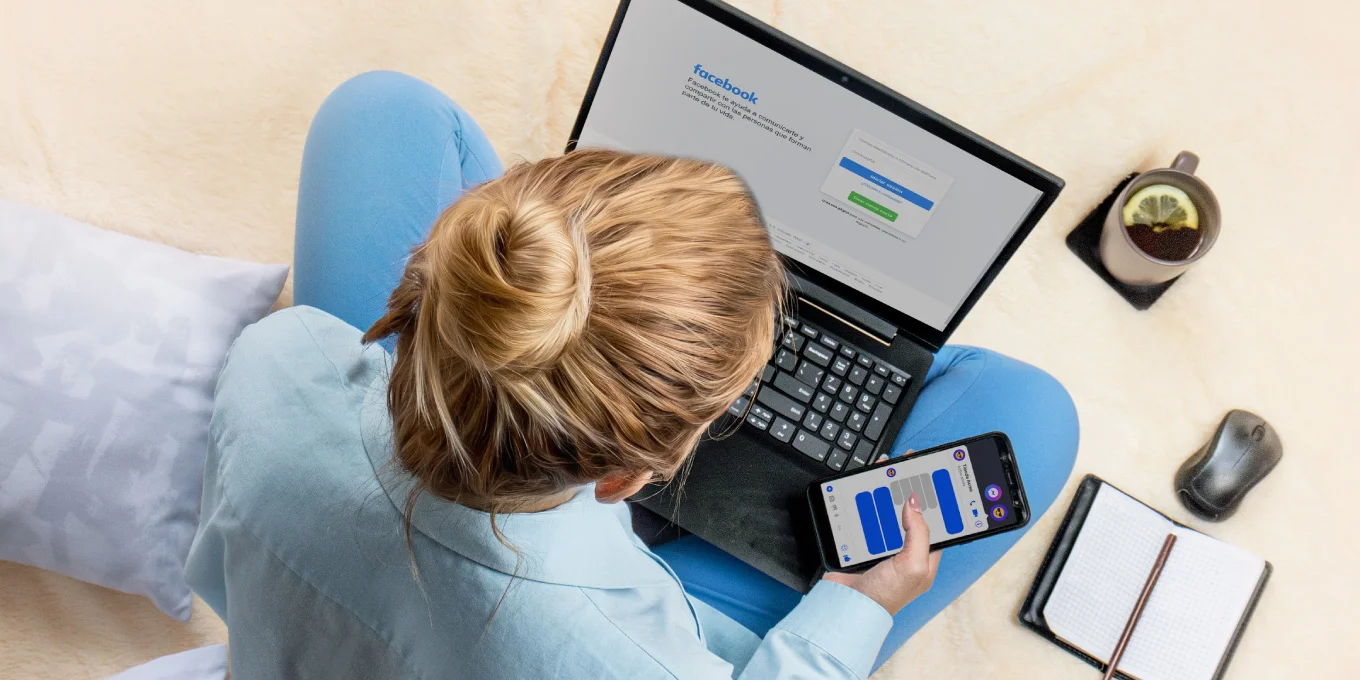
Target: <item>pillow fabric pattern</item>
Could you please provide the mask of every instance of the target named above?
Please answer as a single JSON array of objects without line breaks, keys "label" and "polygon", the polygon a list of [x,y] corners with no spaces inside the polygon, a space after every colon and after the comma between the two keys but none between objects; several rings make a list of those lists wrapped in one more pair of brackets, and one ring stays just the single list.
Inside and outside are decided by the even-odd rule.
[{"label": "pillow fabric pattern", "polygon": [[184,578],[185,559],[196,530],[215,380],[228,349],[243,328],[268,313],[282,289],[288,268],[198,255],[97,228],[30,206],[0,199],[0,558],[51,570],[85,581],[150,598],[160,610],[181,621],[189,619],[192,597]]}]

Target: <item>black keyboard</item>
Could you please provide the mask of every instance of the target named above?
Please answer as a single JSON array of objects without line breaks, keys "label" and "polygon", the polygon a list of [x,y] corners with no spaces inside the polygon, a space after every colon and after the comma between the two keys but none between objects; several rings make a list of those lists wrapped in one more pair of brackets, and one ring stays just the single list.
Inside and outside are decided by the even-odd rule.
[{"label": "black keyboard", "polygon": [[848,470],[867,465],[895,405],[899,402],[912,377],[903,370],[870,355],[806,322],[789,319],[782,326],[773,358],[747,391],[727,411],[736,417],[745,417],[746,425],[761,431],[835,471]]}]

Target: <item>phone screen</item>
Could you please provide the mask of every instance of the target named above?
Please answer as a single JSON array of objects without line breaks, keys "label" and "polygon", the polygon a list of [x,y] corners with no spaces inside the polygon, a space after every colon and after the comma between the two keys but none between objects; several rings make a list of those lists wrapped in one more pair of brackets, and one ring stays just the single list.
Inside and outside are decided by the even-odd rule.
[{"label": "phone screen", "polygon": [[[1001,459],[1000,439],[993,435],[914,455],[886,465],[820,483],[819,489],[840,568],[848,568],[897,553],[903,548],[902,509],[913,492],[918,496],[925,520],[930,529],[932,546],[976,534],[1010,527],[1023,522]],[[833,550],[826,548],[828,559]]]}]

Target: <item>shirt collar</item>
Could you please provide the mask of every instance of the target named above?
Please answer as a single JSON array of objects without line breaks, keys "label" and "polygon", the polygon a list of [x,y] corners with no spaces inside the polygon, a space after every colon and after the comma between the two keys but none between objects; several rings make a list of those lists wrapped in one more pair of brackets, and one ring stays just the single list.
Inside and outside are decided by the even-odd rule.
[{"label": "shirt collar", "polygon": [[[496,571],[535,581],[595,588],[631,588],[675,582],[630,529],[625,529],[618,506],[597,502],[593,484],[582,487],[570,501],[543,512],[498,514],[495,521],[510,549],[492,531],[489,514],[438,498],[428,493],[421,494],[412,512],[412,529],[470,560]],[[364,445],[378,482],[399,513],[405,511],[406,499],[414,483],[409,475],[392,462],[392,424],[386,401],[387,377],[379,376],[368,386],[361,414],[361,428]]]}]

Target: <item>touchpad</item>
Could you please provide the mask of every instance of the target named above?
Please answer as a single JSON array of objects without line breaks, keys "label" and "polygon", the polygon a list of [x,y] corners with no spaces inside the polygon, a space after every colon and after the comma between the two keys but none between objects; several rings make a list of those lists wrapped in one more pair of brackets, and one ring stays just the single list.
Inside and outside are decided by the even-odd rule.
[{"label": "touchpad", "polygon": [[[664,487],[647,487],[636,498],[642,505],[800,592],[808,592],[820,567],[811,518],[805,497],[806,486],[819,477],[812,471],[814,460],[801,461],[795,451],[779,451],[742,431],[720,441],[705,441],[700,447],[687,475]],[[823,476],[834,474],[828,467]]]}]

